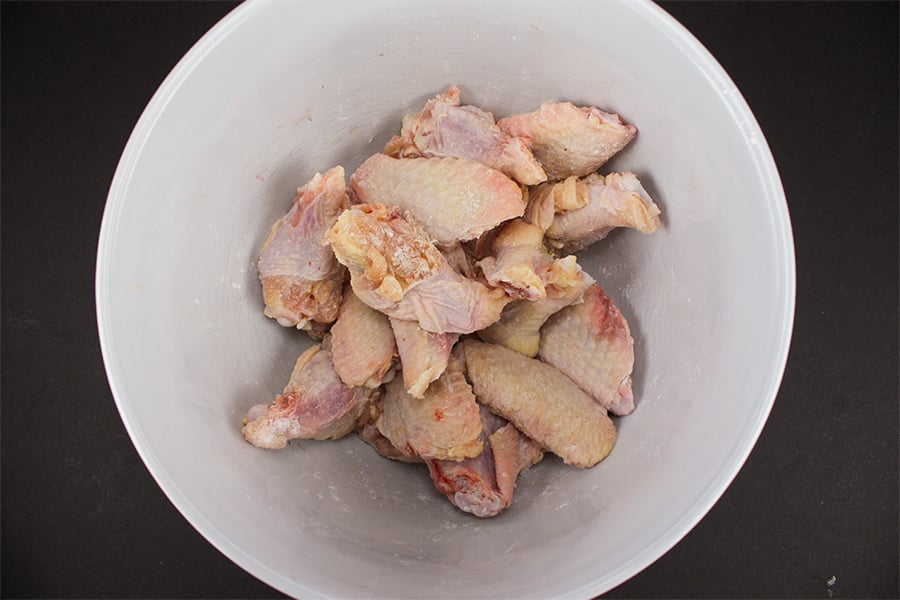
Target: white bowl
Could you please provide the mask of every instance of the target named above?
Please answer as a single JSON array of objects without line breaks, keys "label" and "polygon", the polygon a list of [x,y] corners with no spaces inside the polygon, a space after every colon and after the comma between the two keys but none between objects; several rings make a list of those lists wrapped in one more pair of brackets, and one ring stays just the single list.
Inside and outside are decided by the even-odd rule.
[{"label": "white bowl", "polygon": [[[740,93],[711,55],[680,25],[650,2],[608,1],[560,5],[555,2],[248,2],[212,29],[175,68],[151,101],[128,142],[111,187],[98,251],[97,296],[99,327],[108,376],[125,426],[143,460],[169,498],[202,535],[236,563],[272,586],[294,596],[503,598],[590,597],[616,586],[662,556],[703,517],[737,473],[762,429],[775,397],[787,355],[794,310],[794,260],[789,220],[777,170],[760,129]],[[663,210],[663,228],[652,235],[618,230],[581,259],[621,308],[636,336],[636,412],[618,421],[619,440],[611,456],[592,470],[577,470],[551,458],[522,475],[512,508],[495,519],[480,520],[457,510],[435,492],[422,468],[383,460],[354,435],[337,442],[300,442],[282,451],[261,451],[243,441],[238,430],[245,409],[280,392],[307,337],[264,318],[254,260],[270,224],[287,209],[296,189],[317,172],[342,163],[349,173],[398,129],[401,116],[453,83],[462,87],[463,100],[502,115],[531,110],[545,99],[563,99],[613,110],[640,129],[638,137],[608,168],[636,171]]]}]

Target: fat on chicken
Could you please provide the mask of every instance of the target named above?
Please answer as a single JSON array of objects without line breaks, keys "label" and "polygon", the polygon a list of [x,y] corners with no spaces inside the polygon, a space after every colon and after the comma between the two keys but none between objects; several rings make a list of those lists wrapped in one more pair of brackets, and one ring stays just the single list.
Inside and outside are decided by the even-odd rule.
[{"label": "fat on chicken", "polygon": [[520,187],[503,173],[475,161],[463,158],[409,158],[397,159],[381,154],[375,154],[366,160],[350,177],[350,186],[358,203],[393,205],[410,212],[433,241],[441,245],[473,239],[502,222],[523,215],[525,203]]},{"label": "fat on chicken", "polygon": [[634,342],[624,316],[599,286],[594,284],[585,291],[582,303],[565,308],[549,319],[540,332],[539,358],[560,370],[587,392],[601,405],[615,415],[628,415],[635,407],[632,386],[632,375],[634,359]]},{"label": "fat on chicken", "polygon": [[524,139],[542,166],[550,180],[562,180],[572,175],[584,176],[595,171],[623,148],[635,137],[637,130],[633,125],[624,124],[618,116],[595,107],[578,107],[569,102],[544,102],[536,111],[500,119],[496,124],[508,135]]},{"label": "fat on chicken", "polygon": [[384,153],[397,158],[423,157],[430,158],[466,158],[486,165],[525,185],[533,185],[546,181],[547,177],[541,166],[521,139],[507,135],[497,126],[491,114],[477,107],[468,105],[460,106],[460,90],[454,85],[446,92],[427,101],[422,111],[414,115],[408,115],[403,118],[401,134],[392,138],[385,147]]},{"label": "fat on chicken", "polygon": [[248,442],[260,448],[277,449],[284,448],[290,439],[311,439],[320,440],[341,438],[355,429],[359,418],[363,416],[372,397],[372,389],[345,386],[333,369],[332,353],[316,345],[303,352],[296,362],[287,385],[272,403],[256,405],[249,410],[243,421],[242,435]]},{"label": "fat on chicken", "polygon": [[[529,197],[531,211],[546,215],[549,210],[544,205],[549,204],[548,197],[554,198],[555,213],[545,235],[547,245],[564,253],[576,252],[603,238],[616,227],[634,228],[643,233],[651,233],[660,226],[660,210],[633,173],[612,173],[604,177],[598,174],[591,174],[569,186],[569,180],[556,184],[541,184]],[[559,206],[576,206],[581,207],[568,209]],[[540,220],[546,223],[546,216]]]},{"label": "fat on chicken", "polygon": [[480,440],[484,450],[477,457],[461,461],[433,460],[426,461],[433,482],[437,490],[444,495],[458,508],[479,517],[493,517],[505,510],[512,502],[517,478],[520,473],[543,458],[543,449],[535,442],[519,432],[512,424],[493,414],[485,406],[480,406],[482,429]]},{"label": "fat on chicken", "polygon": [[520,219],[514,219],[501,226],[500,230],[491,242],[491,253],[476,263],[488,283],[493,286],[503,288],[511,297],[533,300],[546,296],[546,290],[542,275],[552,260],[544,248],[543,242],[544,232],[537,227]]},{"label": "fat on chicken", "polygon": [[334,223],[342,211],[350,206],[342,167],[338,166],[322,174],[317,173],[310,182],[300,188],[289,212],[274,223],[263,245],[257,265],[265,306],[264,313],[283,326],[309,330],[314,333],[337,318],[341,301],[343,284],[346,278],[346,270],[335,258],[331,248],[321,246],[321,237]]},{"label": "fat on chicken", "polygon": [[470,333],[486,327],[497,320],[509,299],[503,291],[465,277],[454,270],[440,251],[428,239],[413,219],[396,208],[377,204],[362,204],[345,211],[322,239],[333,248],[338,260],[349,268],[353,291],[367,305],[396,319],[415,321],[425,330],[434,333]]},{"label": "fat on chicken", "polygon": [[590,199],[589,194],[585,193],[581,179],[576,176],[571,176],[562,181],[550,183],[529,188],[527,199],[527,204],[523,219],[527,222],[537,227],[544,233],[551,226],[556,213],[582,208]]},{"label": "fat on chicken", "polygon": [[555,367],[499,345],[484,343],[473,338],[461,342],[467,373],[478,401],[495,413],[510,421],[517,429],[542,446],[558,455],[568,464],[583,468],[594,466],[612,451],[616,438],[616,430],[605,409],[575,383]]},{"label": "fat on chicken", "polygon": [[339,316],[331,329],[331,351],[335,371],[346,386],[354,387],[361,386],[375,389],[392,374],[393,359],[396,353],[393,332],[387,316],[373,309],[358,299],[352,289],[346,289]]},{"label": "fat on chicken", "polygon": [[544,297],[533,300],[524,299],[513,301],[505,307],[498,321],[487,328],[478,332],[479,338],[486,342],[498,344],[532,358],[538,353],[541,328],[550,317],[563,308],[575,303],[581,302],[584,291],[594,281],[592,277],[583,271],[577,263],[575,256],[570,256],[555,260],[545,269],[541,271],[546,293]]}]

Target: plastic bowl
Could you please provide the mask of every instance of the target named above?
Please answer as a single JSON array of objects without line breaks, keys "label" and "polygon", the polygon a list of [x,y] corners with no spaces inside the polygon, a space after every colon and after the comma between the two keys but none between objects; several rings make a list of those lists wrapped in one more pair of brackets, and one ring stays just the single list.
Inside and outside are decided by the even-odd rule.
[{"label": "plastic bowl", "polygon": [[[777,170],[759,127],[738,90],[712,56],[677,22],[650,2],[610,1],[565,4],[546,2],[250,2],[239,7],[203,37],[175,68],[152,99],[128,142],[111,186],[100,239],[96,280],[99,329],[108,376],[123,422],[146,465],[175,506],[219,550],[258,578],[293,596],[514,598],[587,597],[607,591],[655,561],[689,531],[718,499],[747,458],[771,410],[784,368],[793,321],[795,276],[789,217]],[[636,342],[635,413],[618,421],[619,441],[611,456],[592,470],[577,470],[551,458],[522,475],[513,506],[498,518],[482,520],[460,512],[435,492],[423,468],[384,460],[353,435],[336,442],[299,442],[280,452],[255,449],[240,438],[240,421],[248,407],[279,393],[308,338],[264,318],[254,261],[270,224],[287,209],[299,184],[338,163],[351,171],[398,129],[401,117],[453,83],[460,85],[464,100],[502,116],[534,109],[542,100],[559,99],[608,108],[639,128],[638,137],[607,169],[636,171],[663,211],[663,228],[651,235],[618,230],[580,258],[629,319]]]}]

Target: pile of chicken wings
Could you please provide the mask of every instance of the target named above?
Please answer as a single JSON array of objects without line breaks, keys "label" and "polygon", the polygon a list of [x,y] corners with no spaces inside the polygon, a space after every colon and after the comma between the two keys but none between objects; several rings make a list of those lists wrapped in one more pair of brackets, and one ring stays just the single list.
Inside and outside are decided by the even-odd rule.
[{"label": "pile of chicken wings", "polygon": [[495,516],[511,505],[517,476],[550,451],[575,467],[592,467],[612,452],[617,432],[609,414],[623,416],[635,410],[632,388],[633,340],[626,319],[573,255],[604,237],[615,227],[628,227],[648,234],[659,227],[659,209],[633,173],[599,174],[598,169],[632,140],[638,131],[614,114],[565,102],[544,102],[533,112],[499,119],[475,106],[461,105],[459,88],[455,86],[428,101],[420,113],[404,116],[401,131],[346,179],[342,166],[315,175],[298,193],[289,211],[272,226],[257,262],[266,314],[283,326],[303,329],[318,342],[298,358],[285,389],[270,403],[251,407],[243,421],[243,438],[259,448],[282,449],[291,439],[336,439],[354,432],[385,458],[425,464],[436,489],[462,510],[480,517]]}]

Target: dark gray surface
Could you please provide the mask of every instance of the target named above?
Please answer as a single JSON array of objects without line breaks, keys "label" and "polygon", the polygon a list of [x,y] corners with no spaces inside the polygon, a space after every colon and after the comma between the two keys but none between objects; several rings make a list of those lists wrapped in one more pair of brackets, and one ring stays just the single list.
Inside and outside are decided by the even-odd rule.
[{"label": "dark gray surface", "polygon": [[[798,261],[797,322],[784,382],[769,421],[751,457],[723,498],[685,539],[659,561],[612,592],[609,597],[897,598],[898,594],[898,140],[898,3],[715,3],[669,2],[662,4],[711,50],[739,86],[762,126],[782,174],[793,223]],[[2,597],[279,597],[279,593],[249,576],[210,546],[167,501],[137,456],[118,417],[103,371],[94,317],[93,281],[96,244],[106,191],[131,129],[159,83],[188,48],[233,5],[226,3],[2,3],[2,357],[2,580]]]}]

